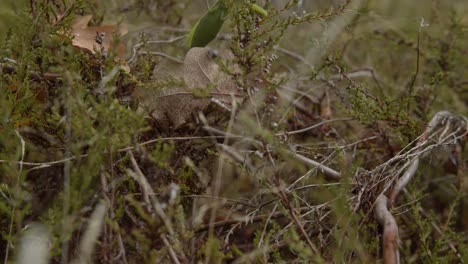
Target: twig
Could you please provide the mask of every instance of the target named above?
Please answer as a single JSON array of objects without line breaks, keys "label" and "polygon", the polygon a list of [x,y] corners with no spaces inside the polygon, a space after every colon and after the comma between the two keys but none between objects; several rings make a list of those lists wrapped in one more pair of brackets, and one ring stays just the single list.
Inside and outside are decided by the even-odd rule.
[{"label": "twig", "polygon": [[[170,137],[154,139],[143,142],[137,144],[137,147],[133,146],[127,147],[117,150],[117,152],[126,152],[129,150],[133,150],[138,147],[149,145],[159,142],[164,141],[178,141],[198,139],[224,139],[225,137],[234,138],[246,138],[242,136],[232,135],[231,136],[227,135],[228,136],[204,136],[182,137]],[[20,164],[26,166],[31,166],[36,167],[28,170],[30,171],[36,169],[40,169],[49,167],[55,165],[62,164],[68,161],[77,160],[75,159],[86,157],[89,155],[87,154],[84,154],[75,156],[59,160],[46,162],[31,162],[8,160],[0,160],[0,163],[5,163]],[[103,152],[104,154],[109,152]]]},{"label": "twig", "polygon": [[[107,193],[110,189],[114,190],[114,186],[112,183],[110,188],[108,184],[107,183],[106,177],[103,172],[102,174],[101,172],[101,183],[103,191],[102,192],[103,197],[108,205],[109,205],[110,211],[109,209],[110,219],[114,219],[115,218],[115,214],[113,210],[112,209],[114,202],[114,201],[110,199]],[[126,257],[126,253],[122,237],[120,232],[120,228],[118,224],[116,224],[115,229],[115,231],[117,235],[117,241],[120,252],[114,257],[110,260],[113,262],[121,258],[122,258],[122,260],[123,264],[127,264],[128,262]]]},{"label": "twig", "polygon": [[152,55],[156,56],[163,57],[169,60],[179,64],[183,64],[184,63],[183,60],[177,58],[169,55],[165,53],[161,52],[153,51],[138,51],[138,54],[141,55]]},{"label": "twig", "polygon": [[[263,143],[259,141],[249,137],[245,136],[238,135],[228,132],[223,131],[206,125],[202,127],[204,128],[202,129],[210,133],[220,135],[224,138],[237,138],[246,140],[257,144],[260,146],[264,145],[263,144]],[[214,135],[211,137],[215,137]]]},{"label": "twig", "polygon": [[264,238],[267,230],[267,227],[269,223],[274,212],[276,211],[278,204],[276,203],[268,217],[266,221],[263,229],[262,234],[258,243],[257,248],[260,248],[263,243]]},{"label": "twig", "polygon": [[330,183],[326,184],[311,184],[295,188],[289,191],[293,192],[302,190],[310,188],[320,187],[337,186],[343,184],[341,183]]},{"label": "twig", "polygon": [[187,35],[183,35],[167,40],[152,40],[140,43],[137,44],[132,47],[132,54],[131,58],[126,62],[130,64],[136,57],[138,52],[137,52],[139,48],[147,44],[168,44],[173,43],[185,37]]},{"label": "twig", "polygon": [[[70,102],[70,99],[72,95],[72,86],[74,82],[73,78],[68,70],[65,74],[66,83],[61,104],[63,105],[64,109],[64,117],[63,115],[64,124],[65,154],[64,152],[65,159],[63,169],[63,209],[62,230],[63,236],[71,232],[71,224],[69,211],[71,202],[71,173],[72,168],[71,159],[73,158],[72,153],[72,114],[72,110]],[[69,239],[65,238],[62,242],[61,246],[62,250],[61,255],[61,262],[64,264],[69,262],[69,252],[70,246]]]},{"label": "twig", "polygon": [[299,130],[291,131],[280,132],[275,134],[275,136],[279,136],[292,135],[306,132],[307,131],[314,129],[326,124],[334,122],[343,121],[349,121],[354,119],[352,118],[335,118],[337,119],[325,120],[321,122],[307,127]]},{"label": "twig", "polygon": [[309,64],[302,55],[299,54],[284,48],[277,46],[279,47],[274,47],[274,49],[297,60],[301,62],[307,66],[310,67],[312,67],[313,66]]},{"label": "twig", "polygon": [[221,149],[235,161],[241,164],[247,168],[249,172],[253,172],[255,170],[250,159],[248,157],[244,157],[240,154],[233,148],[230,146],[223,144],[217,144],[217,146]]},{"label": "twig", "polygon": [[[291,154],[296,158],[305,163],[313,166],[318,168],[321,171],[328,177],[334,180],[338,180],[341,178],[340,173],[322,164],[312,160],[294,152],[290,151]],[[220,134],[222,134],[228,136],[238,136],[236,135],[231,133],[227,133],[207,126],[202,127],[206,130]],[[264,145],[261,142],[250,138],[245,138],[256,143],[260,145]]]},{"label": "twig", "polygon": [[73,1],[69,7],[61,14],[57,17],[56,21],[53,22],[52,25],[54,27],[61,23],[63,20],[69,16],[77,5],[77,1]]},{"label": "twig", "polygon": [[[16,212],[17,199],[19,199],[19,195],[20,191],[19,189],[20,185],[20,180],[23,169],[23,162],[25,154],[25,142],[21,135],[18,131],[15,130],[16,135],[19,137],[21,146],[21,154],[19,166],[19,170],[17,175],[15,187],[15,194],[12,200],[13,207],[12,209],[9,226],[8,236],[10,237],[12,236],[14,219]],[[5,264],[7,263],[9,255],[9,251],[11,242],[12,241],[8,240],[5,252],[4,263]]]},{"label": "twig", "polygon": [[[121,228],[117,229],[117,233],[118,243],[120,250],[119,256],[120,255],[122,255],[122,260],[124,264],[126,264],[128,263],[126,255],[125,248],[123,241],[122,236],[120,232],[120,229]],[[113,260],[117,260],[118,259],[117,257]]]},{"label": "twig", "polygon": [[180,264],[180,261],[179,261],[177,256],[172,246],[167,239],[162,233],[160,236],[160,237],[165,245],[169,252],[169,254],[174,264]]},{"label": "twig", "polygon": [[388,211],[387,204],[388,201],[386,196],[381,194],[376,201],[375,211],[375,215],[379,223],[383,228],[383,259],[385,264],[399,264],[398,236],[398,227],[395,219],[392,214]]},{"label": "twig", "polygon": [[419,157],[418,157],[414,159],[414,160],[406,171],[403,175],[404,176],[400,177],[396,184],[394,188],[391,192],[389,196],[389,200],[390,204],[394,203],[396,198],[400,191],[404,188],[414,175],[416,172],[418,168],[419,164]]},{"label": "twig", "polygon": [[259,206],[252,204],[248,203],[238,200],[229,198],[221,197],[217,197],[205,195],[182,195],[181,197],[197,198],[206,199],[214,199],[226,201],[235,203],[247,206],[248,207],[252,207],[256,208]]},{"label": "twig", "polygon": [[320,254],[318,250],[315,245],[311,241],[309,236],[305,230],[303,226],[297,217],[296,213],[294,209],[287,196],[287,195],[281,187],[279,187],[280,189],[278,195],[280,196],[283,203],[286,208],[288,209],[290,217],[291,217],[299,229],[302,234],[305,238],[309,246],[313,253],[317,255],[317,257],[320,257]]},{"label": "twig", "polygon": [[[419,30],[417,36],[416,55],[416,68],[411,80],[408,85],[408,97],[411,97],[413,94],[414,85],[418,76],[420,67],[420,40],[421,30]],[[407,105],[407,111],[411,110],[410,109],[410,100],[408,100]]]},{"label": "twig", "polygon": [[166,214],[165,214],[161,205],[155,196],[149,196],[149,192],[150,193],[152,189],[146,178],[143,173],[139,167],[133,154],[131,151],[127,152],[129,156],[134,170],[135,170],[137,178],[137,182],[141,185],[140,186],[147,197],[146,199],[151,200],[151,204],[156,213],[161,219],[168,230],[169,233],[172,237],[174,234],[174,230],[169,219]]},{"label": "twig", "polygon": [[[313,166],[316,167],[328,177],[334,180],[339,180],[341,177],[340,173],[322,164],[298,154],[291,151],[289,152],[296,158],[305,163]],[[206,130],[220,134],[222,134],[228,136],[237,136],[237,135],[230,133],[226,133],[226,132],[215,129],[208,126],[206,126],[202,127]],[[245,138],[256,143],[260,145],[264,145],[261,142],[250,138]]]},{"label": "twig", "polygon": [[[305,149],[311,150],[315,150],[334,149],[340,149],[340,150],[353,147],[361,143],[372,140],[380,137],[378,136],[371,136],[351,143],[350,143],[346,145],[338,145],[337,146],[335,142],[332,143],[335,143],[335,145],[330,146],[316,147],[309,147],[307,144],[303,144],[297,147],[301,147]],[[324,144],[322,143],[317,143],[320,144]]]},{"label": "twig", "polygon": [[[213,191],[212,193],[214,197],[218,197],[221,191],[222,177],[223,172],[224,160],[219,156],[218,161],[217,172],[214,178],[213,187]],[[208,229],[208,233],[209,239],[213,238],[214,234],[214,224],[216,220],[217,213],[218,207],[218,203],[214,203],[211,208],[209,222],[210,224]],[[235,118],[237,105],[236,104],[235,98],[232,94],[232,110],[226,131],[226,133],[230,133],[233,127]],[[199,118],[203,123],[206,128],[208,124],[206,119],[202,113],[199,113]],[[207,260],[211,259],[211,250],[207,249],[205,252]],[[228,145],[229,139],[227,136],[223,141],[223,145]],[[222,150],[218,145],[217,147],[218,151]]]},{"label": "twig", "polygon": [[[272,213],[259,215],[250,218],[236,219],[229,219],[216,222],[215,221],[212,225],[210,224],[204,225],[198,228],[196,228],[194,232],[197,233],[206,231],[211,227],[216,228],[233,225],[235,224],[244,222],[245,223],[252,223],[261,221],[269,218],[272,219],[284,217],[288,216],[284,213],[285,212],[280,211]],[[308,211],[311,209],[308,207],[299,207],[301,208],[296,208],[297,211],[302,212]]]},{"label": "twig", "polygon": [[321,163],[315,161],[301,155],[293,152],[291,151],[290,153],[296,158],[301,161],[309,165],[316,167],[326,176],[333,180],[340,180],[341,178],[341,174],[338,172],[326,166]]}]

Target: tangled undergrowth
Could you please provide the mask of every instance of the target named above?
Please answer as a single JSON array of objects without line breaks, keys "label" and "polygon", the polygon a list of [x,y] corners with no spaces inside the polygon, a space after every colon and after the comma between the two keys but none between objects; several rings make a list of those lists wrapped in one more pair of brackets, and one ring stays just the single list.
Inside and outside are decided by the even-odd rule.
[{"label": "tangled undergrowth", "polygon": [[[5,263],[108,263],[374,263],[461,263],[468,258],[468,183],[466,172],[468,42],[466,38],[468,5],[463,1],[407,1],[345,0],[337,1],[225,0],[228,12],[223,28],[209,46],[189,49],[185,40],[191,28],[207,9],[205,1],[139,0],[125,1],[49,0],[9,1],[0,2],[0,233],[0,250]],[[253,10],[252,3],[266,10]]]}]

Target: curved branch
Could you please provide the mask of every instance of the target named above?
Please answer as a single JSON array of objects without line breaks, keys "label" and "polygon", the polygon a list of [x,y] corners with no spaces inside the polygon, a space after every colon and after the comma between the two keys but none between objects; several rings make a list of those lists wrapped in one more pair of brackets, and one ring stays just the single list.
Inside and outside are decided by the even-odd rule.
[{"label": "curved branch", "polygon": [[388,209],[387,206],[388,199],[385,195],[381,194],[376,200],[375,205],[375,215],[379,224],[383,227],[383,259],[385,264],[399,264],[398,236],[398,226],[395,219]]}]

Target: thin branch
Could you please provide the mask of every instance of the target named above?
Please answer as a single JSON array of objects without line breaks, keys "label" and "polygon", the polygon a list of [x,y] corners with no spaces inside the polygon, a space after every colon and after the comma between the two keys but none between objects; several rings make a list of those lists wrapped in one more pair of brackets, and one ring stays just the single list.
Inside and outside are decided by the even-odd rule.
[{"label": "thin branch", "polygon": [[174,230],[171,223],[169,219],[163,210],[162,206],[158,200],[155,196],[148,196],[152,189],[150,185],[145,176],[139,167],[133,154],[130,150],[128,153],[134,170],[136,173],[136,179],[145,195],[147,200],[151,200],[151,204],[157,215],[161,218],[170,235],[173,236],[174,234]]},{"label": "thin branch", "polygon": [[179,261],[177,256],[172,246],[167,239],[162,233],[160,236],[160,237],[165,245],[169,252],[169,254],[174,264],[180,264],[181,262]]},{"label": "thin branch", "polygon": [[222,197],[217,197],[206,195],[182,195],[181,197],[197,198],[206,199],[212,199],[225,201],[240,204],[249,207],[257,208],[259,206],[257,205],[256,205],[248,203],[235,199],[228,198]]},{"label": "thin branch", "polygon": [[[136,57],[138,53],[138,49],[143,46],[149,44],[170,44],[175,42],[181,39],[186,37],[186,35],[182,35],[168,40],[152,40],[144,42],[139,43],[133,46],[132,49],[132,55],[130,59],[126,62],[130,64]],[[179,61],[177,58],[176,61]]]},{"label": "thin branch", "polygon": [[183,64],[184,63],[183,60],[177,58],[169,55],[165,53],[161,52],[153,51],[138,51],[138,55],[152,55],[162,57],[167,59],[171,61],[179,64]]},{"label": "thin branch", "polygon": [[340,180],[342,175],[338,172],[318,162],[296,153],[295,153],[291,151],[290,153],[296,158],[301,161],[307,164],[318,168],[324,175],[333,180]]},{"label": "thin branch", "polygon": [[280,196],[284,206],[288,209],[290,217],[292,218],[295,223],[306,240],[307,243],[313,253],[319,257],[320,257],[320,253],[316,247],[310,239],[309,235],[307,233],[304,228],[302,224],[299,220],[294,209],[287,196],[287,195],[282,188],[279,192],[278,195]]},{"label": "thin branch", "polygon": [[[242,136],[232,135],[231,136],[227,135],[228,136],[204,136],[182,137],[173,137],[159,138],[150,140],[137,144],[137,146],[131,146],[127,147],[117,150],[117,152],[126,152],[129,150],[133,150],[136,148],[143,146],[154,144],[158,142],[167,141],[181,141],[199,139],[224,139],[225,137],[234,138],[246,138]],[[75,160],[79,158],[87,157],[90,154],[81,154],[83,155],[74,156],[67,158],[59,160],[46,162],[31,162],[8,160],[0,160],[0,163],[5,163],[20,164],[26,166],[31,166],[36,167],[28,170],[30,171],[36,169],[46,168],[51,166],[66,163],[64,162]],[[109,152],[102,152],[105,154]]]},{"label": "thin branch", "polygon": [[[250,218],[246,218],[230,219],[219,221],[212,224],[203,225],[203,226],[196,228],[194,232],[197,233],[207,231],[210,227],[211,225],[214,229],[215,228],[223,227],[233,225],[239,223],[252,223],[262,221],[269,218],[274,219],[288,216],[282,211],[272,213],[259,215]],[[295,209],[299,211],[299,212],[303,212],[308,211],[311,209],[308,207],[301,207]]]},{"label": "thin branch", "polygon": [[[20,189],[19,191],[20,185],[20,180],[23,169],[23,162],[25,154],[25,142],[21,135],[18,131],[15,130],[15,132],[18,137],[20,141],[21,147],[21,154],[19,166],[19,170],[17,175],[16,182],[14,190],[15,194],[12,200],[13,206],[10,218],[8,233],[9,238],[10,237],[12,236],[13,228],[14,218],[16,215],[16,211],[17,199],[19,199]],[[5,264],[8,262],[9,252],[11,242],[12,241],[8,240],[5,252],[4,263]]]},{"label": "thin branch", "polygon": [[307,131],[314,129],[326,124],[334,122],[343,121],[349,121],[354,119],[352,118],[335,118],[337,119],[325,120],[321,122],[307,127],[299,130],[291,131],[280,132],[275,134],[275,136],[279,136],[292,135],[306,132]]}]

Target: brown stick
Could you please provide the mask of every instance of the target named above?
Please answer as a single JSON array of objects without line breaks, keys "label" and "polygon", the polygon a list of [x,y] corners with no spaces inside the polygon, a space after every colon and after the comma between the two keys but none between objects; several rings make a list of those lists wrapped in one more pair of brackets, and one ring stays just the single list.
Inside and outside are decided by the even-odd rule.
[{"label": "brown stick", "polygon": [[375,211],[375,215],[379,223],[383,228],[383,259],[385,264],[399,264],[398,236],[398,227],[395,219],[389,211],[387,207],[387,203],[388,199],[385,195],[381,194],[376,200]]}]

